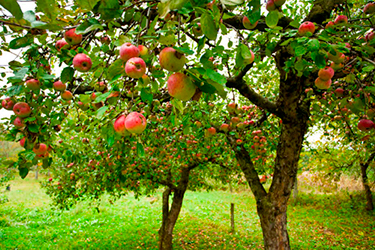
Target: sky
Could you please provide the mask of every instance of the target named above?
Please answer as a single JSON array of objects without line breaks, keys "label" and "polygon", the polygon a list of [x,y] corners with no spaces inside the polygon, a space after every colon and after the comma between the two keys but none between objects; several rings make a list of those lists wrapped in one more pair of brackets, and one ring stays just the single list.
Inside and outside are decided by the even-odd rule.
[{"label": "sky", "polygon": [[[0,73],[3,72],[10,73],[6,75],[12,75],[10,71],[9,70],[6,66],[11,61],[15,59],[20,52],[22,52],[22,48],[18,50],[12,50],[13,53],[5,52],[0,56]],[[23,12],[29,11],[30,10],[35,11],[36,6],[35,2],[19,2],[21,8]],[[10,117],[13,113],[12,111],[8,111],[4,109],[0,109],[0,119],[4,118],[5,117]],[[314,135],[307,137],[308,141],[313,142],[317,141],[322,133],[318,131],[313,134]],[[0,81],[0,85],[1,87],[6,83]],[[10,16],[10,13],[6,13],[9,14]]]}]

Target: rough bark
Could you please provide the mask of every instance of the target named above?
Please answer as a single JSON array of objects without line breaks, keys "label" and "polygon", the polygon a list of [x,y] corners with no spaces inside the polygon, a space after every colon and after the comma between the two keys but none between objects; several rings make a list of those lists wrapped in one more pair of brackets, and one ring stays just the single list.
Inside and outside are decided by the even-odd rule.
[{"label": "rough bark", "polygon": [[163,194],[163,216],[162,225],[159,231],[159,250],[171,250],[173,247],[173,230],[181,210],[183,199],[188,186],[189,176],[190,172],[192,168],[183,168],[181,174],[181,178],[178,185],[174,190],[173,200],[170,209],[169,206],[169,197],[172,191],[168,186]]},{"label": "rough bark", "polygon": [[362,180],[364,188],[366,199],[366,210],[370,211],[374,210],[374,207],[372,194],[371,189],[368,182],[367,171],[369,165],[374,158],[375,157],[375,153],[372,153],[369,158],[365,163],[361,163],[361,172]]}]

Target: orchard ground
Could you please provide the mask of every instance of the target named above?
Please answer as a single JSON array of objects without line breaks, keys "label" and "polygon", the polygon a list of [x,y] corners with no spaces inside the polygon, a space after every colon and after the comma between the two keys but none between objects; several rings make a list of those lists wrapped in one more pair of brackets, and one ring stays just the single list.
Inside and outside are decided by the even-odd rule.
[{"label": "orchard ground", "polygon": [[[157,233],[161,222],[161,192],[156,193],[153,197],[142,197],[137,201],[132,194],[111,204],[106,196],[99,207],[101,213],[97,212],[94,205],[84,202],[68,211],[53,210],[50,206],[51,200],[33,177],[32,173],[25,180],[17,179],[11,182],[12,191],[1,194],[8,196],[8,202],[0,205],[0,249],[157,249],[158,243]],[[328,193],[326,187],[312,187],[310,183],[299,181],[299,196],[295,202],[291,198],[288,213],[288,224],[292,249],[375,249],[375,213],[364,211],[365,200],[362,193],[344,191]],[[263,249],[263,239],[254,199],[245,186],[237,186],[232,193],[223,186],[222,191],[204,192],[188,192],[184,201],[182,211],[174,231],[174,249]],[[235,214],[236,232],[231,234],[229,210],[231,202],[235,203]]]}]

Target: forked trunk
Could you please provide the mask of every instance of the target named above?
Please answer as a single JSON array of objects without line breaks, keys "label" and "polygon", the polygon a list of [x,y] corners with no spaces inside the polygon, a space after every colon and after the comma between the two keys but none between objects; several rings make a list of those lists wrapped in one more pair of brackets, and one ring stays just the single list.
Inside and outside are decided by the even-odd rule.
[{"label": "forked trunk", "polygon": [[172,191],[168,186],[163,193],[163,202],[162,200],[163,214],[162,225],[159,231],[159,250],[169,250],[173,249],[173,231],[180,212],[182,207],[183,198],[188,186],[189,177],[190,169],[184,168],[181,173],[181,178],[179,184],[176,189],[172,190],[174,191],[173,200],[169,210],[169,197]]}]

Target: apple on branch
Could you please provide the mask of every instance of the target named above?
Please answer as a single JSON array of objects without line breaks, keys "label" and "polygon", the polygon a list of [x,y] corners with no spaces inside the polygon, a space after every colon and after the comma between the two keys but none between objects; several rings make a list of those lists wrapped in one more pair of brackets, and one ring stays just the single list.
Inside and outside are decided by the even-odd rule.
[{"label": "apple on branch", "polygon": [[122,45],[120,49],[120,59],[126,62],[131,58],[135,57],[139,57],[140,56],[140,52],[138,48],[134,45],[130,43],[126,43]]},{"label": "apple on branch", "polygon": [[141,114],[137,112],[133,112],[128,115],[127,116],[125,120],[125,128],[131,133],[135,134],[139,134],[143,132],[146,128],[147,124],[145,117]]},{"label": "apple on branch", "polygon": [[128,76],[132,78],[138,79],[142,77],[145,74],[146,70],[146,65],[143,59],[139,57],[131,57],[126,63],[125,67],[125,71]]},{"label": "apple on branch", "polygon": [[90,58],[90,57],[85,54],[81,53],[80,53],[76,55],[75,56],[73,59],[73,65],[76,70],[80,72],[86,72],[90,70],[92,66],[92,62]]},{"label": "apple on branch", "polygon": [[13,110],[13,108],[15,104],[15,102],[9,97],[8,97],[3,100],[2,101],[2,107],[6,109],[7,110]]},{"label": "apple on branch", "polygon": [[168,47],[163,49],[160,53],[159,58],[159,62],[161,67],[169,71],[176,72],[180,71],[184,66],[185,64],[186,59],[185,55],[179,52],[173,48],[172,47]]},{"label": "apple on branch", "polygon": [[15,114],[19,117],[23,117],[21,118],[28,117],[31,113],[31,109],[29,105],[27,103],[23,102],[18,102],[13,106],[13,110]]},{"label": "apple on branch", "polygon": [[187,101],[191,99],[194,95],[196,91],[196,85],[194,85],[189,77],[182,73],[178,72],[173,74],[168,78],[167,83],[168,87],[168,91],[171,96],[176,98],[182,101]]},{"label": "apple on branch", "polygon": [[77,29],[73,28],[65,32],[64,37],[67,43],[71,45],[75,45],[79,44],[82,40],[82,34],[76,34],[75,30]]}]

